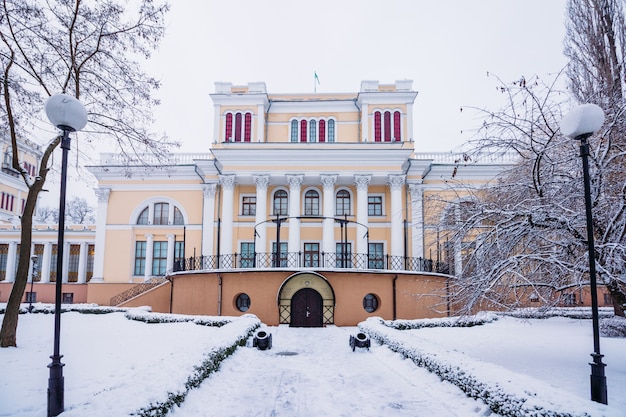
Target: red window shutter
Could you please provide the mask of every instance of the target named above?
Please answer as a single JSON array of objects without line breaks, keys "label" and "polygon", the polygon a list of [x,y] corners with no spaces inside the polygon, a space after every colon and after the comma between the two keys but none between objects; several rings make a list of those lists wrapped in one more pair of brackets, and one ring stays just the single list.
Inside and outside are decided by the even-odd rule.
[{"label": "red window shutter", "polygon": [[379,112],[375,112],[374,115],[374,133],[376,143],[381,141],[381,113]]},{"label": "red window shutter", "polygon": [[246,113],[245,116],[245,124],[244,141],[246,142],[250,142],[251,140],[251,113]]},{"label": "red window shutter", "polygon": [[226,120],[225,135],[224,140],[229,142],[232,141],[232,126],[233,120],[232,115],[233,114],[229,113],[226,116]]},{"label": "red window shutter", "polygon": [[397,112],[394,112],[394,135],[395,141],[401,141],[401,115],[399,111],[395,111]]},{"label": "red window shutter", "polygon": [[318,141],[319,142],[325,142],[325,128],[326,124],[325,120],[320,120],[319,122]]},{"label": "red window shutter", "polygon": [[237,142],[241,142],[242,118],[242,114],[238,112],[235,116],[235,134],[234,141]]},{"label": "red window shutter", "polygon": [[391,140],[391,113],[387,110],[384,114],[384,141],[386,142],[390,142]]},{"label": "red window shutter", "polygon": [[300,125],[301,129],[301,136],[300,141],[303,142],[307,142],[307,121],[305,120],[301,120]]}]

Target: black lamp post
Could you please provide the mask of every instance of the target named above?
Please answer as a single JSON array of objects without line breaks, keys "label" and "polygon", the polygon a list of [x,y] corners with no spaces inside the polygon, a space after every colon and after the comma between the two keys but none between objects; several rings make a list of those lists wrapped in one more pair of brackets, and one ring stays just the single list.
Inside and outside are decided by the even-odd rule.
[{"label": "black lamp post", "polygon": [[597,282],[596,275],[592,209],[588,160],[589,152],[588,138],[594,133],[600,129],[604,122],[604,113],[600,107],[594,104],[583,104],[572,109],[562,120],[560,126],[561,132],[566,136],[581,142],[580,150],[583,166],[585,200],[586,210],[587,235],[589,258],[589,269],[591,293],[594,348],[592,355],[590,383],[591,383],[591,400],[607,405],[607,388],[605,372],[606,365],[601,361],[603,356],[600,352],[599,321],[597,293]]},{"label": "black lamp post", "polygon": [[58,237],[57,252],[57,268],[55,302],[54,352],[51,357],[52,361],[48,366],[50,370],[48,385],[48,393],[47,412],[48,417],[56,416],[64,411],[64,390],[63,363],[61,363],[60,346],[60,332],[63,265],[66,183],[67,171],[67,160],[71,142],[69,133],[83,129],[87,123],[87,112],[84,106],[74,97],[64,94],[57,94],[48,99],[45,106],[45,110],[48,118],[53,125],[62,131],[63,135],[61,140],[62,158],[60,191]]}]

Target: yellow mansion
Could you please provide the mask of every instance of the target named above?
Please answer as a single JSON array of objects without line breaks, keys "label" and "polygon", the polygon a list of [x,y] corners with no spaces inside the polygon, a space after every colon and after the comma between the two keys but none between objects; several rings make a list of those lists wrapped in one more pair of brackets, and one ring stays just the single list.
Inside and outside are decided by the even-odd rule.
[{"label": "yellow mansion", "polygon": [[[419,153],[420,143],[434,138],[413,138],[413,105],[417,95],[408,79],[389,84],[364,80],[358,93],[270,94],[262,82],[239,85],[217,82],[213,95],[215,127],[209,146],[193,154],[174,154],[167,163],[154,161],[130,166],[114,154],[102,154],[99,165],[87,167],[97,179],[97,224],[68,228],[63,292],[66,302],[91,302],[107,305],[151,305],[155,311],[213,315],[257,314],[267,325],[288,324],[295,326],[353,325],[373,314],[387,319],[443,316],[450,313],[446,295],[447,282],[461,266],[461,246],[440,243],[441,219],[446,210],[434,197],[444,197],[454,204],[459,184],[479,185],[493,178],[507,161],[459,164],[456,155]],[[57,234],[54,225],[39,225],[33,236],[33,253],[38,255],[33,287],[27,287],[26,297],[40,301],[52,301]],[[13,279],[19,236],[11,219],[18,212],[8,213],[4,205],[0,210],[5,225],[0,228],[0,302],[6,302]],[[19,191],[14,202],[19,206]]]}]

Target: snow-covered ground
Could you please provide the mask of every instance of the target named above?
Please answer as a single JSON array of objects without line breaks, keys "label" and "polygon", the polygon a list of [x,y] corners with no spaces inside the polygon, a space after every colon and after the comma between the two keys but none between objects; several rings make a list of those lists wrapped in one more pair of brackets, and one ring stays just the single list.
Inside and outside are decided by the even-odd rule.
[{"label": "snow-covered ground", "polygon": [[[172,416],[369,416],[494,416],[482,402],[467,398],[459,389],[374,342],[370,350],[358,349],[353,353],[348,344],[349,336],[357,332],[357,328],[332,326],[318,329],[300,329],[281,326],[263,328],[272,334],[273,348],[262,351],[251,346],[241,347],[196,389],[191,389],[181,408],[175,407]],[[128,320],[123,313],[90,315],[73,312],[62,314],[61,349],[65,380],[65,416],[127,416],[153,403],[163,402],[169,393],[179,391],[208,353],[234,339],[249,324],[237,322],[252,320],[245,317],[220,328],[184,323],[152,324]],[[528,320],[507,317],[486,325],[467,328],[431,328],[403,332],[439,345],[442,352],[451,351],[503,366],[503,378],[508,370],[532,377],[584,399],[589,397],[589,363],[592,342],[590,321],[559,318]],[[53,314],[26,314],[19,317],[18,348],[0,349],[0,417],[45,417],[49,357],[52,352]],[[601,345],[607,367],[609,407],[606,416],[620,416],[626,408],[626,363],[623,359],[626,348],[626,340],[602,338]],[[596,404],[589,401],[585,410],[595,417]]]}]

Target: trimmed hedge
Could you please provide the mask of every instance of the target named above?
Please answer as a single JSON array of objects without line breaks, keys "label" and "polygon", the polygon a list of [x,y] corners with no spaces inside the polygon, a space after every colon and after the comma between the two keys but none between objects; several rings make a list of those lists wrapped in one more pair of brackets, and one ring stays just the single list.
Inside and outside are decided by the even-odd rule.
[{"label": "trimmed hedge", "polygon": [[[458,387],[469,397],[482,400],[494,412],[504,417],[582,417],[613,416],[606,406],[581,399],[534,378],[506,370],[499,366],[470,358],[453,350],[446,350],[439,346],[416,336],[414,331],[410,334],[387,326],[385,321],[380,318],[371,318],[358,324],[359,329],[381,344],[411,360],[417,365],[426,369]],[[587,410],[590,412],[582,412],[578,410]]]}]

